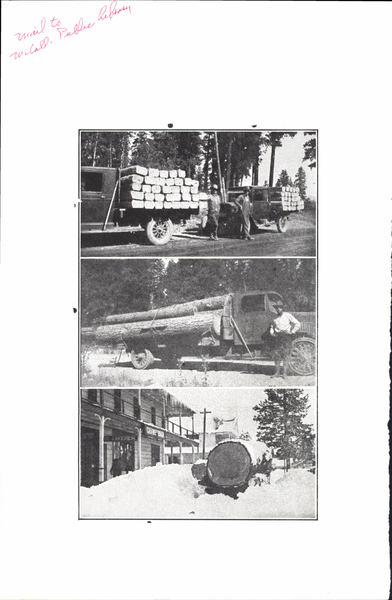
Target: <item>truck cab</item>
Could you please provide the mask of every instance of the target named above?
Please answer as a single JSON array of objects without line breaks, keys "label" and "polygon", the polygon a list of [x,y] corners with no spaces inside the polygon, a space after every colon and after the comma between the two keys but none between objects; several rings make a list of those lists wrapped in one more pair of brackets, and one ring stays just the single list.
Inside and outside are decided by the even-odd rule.
[{"label": "truck cab", "polygon": [[[223,310],[221,339],[229,350],[229,355],[233,357],[238,354],[247,356],[249,351],[254,358],[265,359],[271,359],[271,347],[270,324],[277,314],[275,305],[284,304],[282,296],[276,291],[266,291],[238,292],[231,294]],[[297,333],[293,335],[292,348],[290,363],[290,368],[293,373],[300,375],[312,375],[315,369],[316,333],[315,312],[296,312],[288,311],[300,322],[300,327]]]},{"label": "truck cab", "polygon": [[81,223],[82,231],[95,230],[101,229],[107,217],[108,211],[112,212],[111,205],[112,198],[116,188],[117,176],[117,168],[93,167],[82,167],[80,180],[81,190]]},{"label": "truck cab", "polygon": [[283,233],[287,230],[289,217],[290,213],[303,210],[304,206],[303,202],[299,196],[298,188],[288,187],[280,188],[264,186],[243,186],[230,188],[228,192],[228,201],[226,205],[222,205],[222,213],[224,218],[228,221],[235,221],[239,222],[236,205],[234,201],[244,192],[245,187],[249,187],[250,205],[250,218],[253,231],[275,223],[279,233]]},{"label": "truck cab", "polygon": [[[277,314],[274,305],[279,303],[283,304],[283,298],[278,293],[270,291],[262,292],[256,291],[245,293],[235,293],[233,299],[233,318],[238,328],[247,344],[260,344],[260,340],[262,335],[268,332],[271,321]],[[234,345],[243,344],[237,331],[234,331]]]}]

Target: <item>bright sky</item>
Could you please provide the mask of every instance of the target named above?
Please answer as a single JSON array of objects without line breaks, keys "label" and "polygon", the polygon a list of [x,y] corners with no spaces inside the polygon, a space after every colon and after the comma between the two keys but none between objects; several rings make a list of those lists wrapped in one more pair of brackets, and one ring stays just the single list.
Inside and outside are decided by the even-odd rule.
[{"label": "bright sky", "polygon": [[[317,168],[311,169],[307,166],[309,161],[303,162],[304,151],[303,144],[311,139],[311,136],[305,136],[302,132],[298,132],[294,138],[287,137],[282,139],[282,146],[277,148],[275,154],[274,177],[274,185],[280,173],[285,168],[294,183],[295,176],[300,166],[304,168],[306,175],[307,191],[307,195],[316,198],[316,186]],[[269,175],[271,152],[271,148],[268,148],[266,153],[262,155],[262,162],[259,168],[259,184],[263,185],[265,180],[269,181]],[[249,184],[251,180],[244,182]]]},{"label": "bright sky", "polygon": [[[254,413],[253,407],[265,399],[264,389],[260,388],[177,388],[166,388],[168,392],[189,407],[197,412],[194,418],[195,426],[195,431],[202,431],[203,425],[203,416],[201,413],[205,407],[207,411],[211,411],[211,415],[207,415],[207,429],[211,429],[212,419],[213,416],[225,419],[231,419],[238,416],[239,431],[248,431],[251,435],[252,439],[256,440],[256,434],[257,424],[253,420]],[[310,408],[305,422],[315,426],[315,388],[305,388],[305,392],[309,397]],[[184,421],[184,426],[187,426]]]}]

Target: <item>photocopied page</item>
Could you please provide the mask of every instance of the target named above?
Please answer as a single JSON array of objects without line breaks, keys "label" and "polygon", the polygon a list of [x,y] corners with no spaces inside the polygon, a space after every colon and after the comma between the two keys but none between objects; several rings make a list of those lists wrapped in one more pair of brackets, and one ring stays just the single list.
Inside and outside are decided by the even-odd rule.
[{"label": "photocopied page", "polygon": [[2,122],[1,281],[2,381],[0,455],[0,595],[1,599],[292,600],[380,600],[389,596],[389,462],[390,240],[391,164],[390,69],[391,7],[389,3],[100,1],[9,1],[2,2]]}]

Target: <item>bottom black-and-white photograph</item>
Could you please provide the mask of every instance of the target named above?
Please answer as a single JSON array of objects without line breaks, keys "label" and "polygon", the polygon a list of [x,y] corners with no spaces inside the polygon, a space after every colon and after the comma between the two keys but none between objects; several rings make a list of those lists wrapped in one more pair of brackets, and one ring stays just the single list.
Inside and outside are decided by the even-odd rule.
[{"label": "bottom black-and-white photograph", "polygon": [[316,433],[317,409],[315,388],[203,389],[176,388],[142,389],[89,389],[81,389],[80,408],[80,475],[79,518],[87,519],[317,519],[317,442]]}]

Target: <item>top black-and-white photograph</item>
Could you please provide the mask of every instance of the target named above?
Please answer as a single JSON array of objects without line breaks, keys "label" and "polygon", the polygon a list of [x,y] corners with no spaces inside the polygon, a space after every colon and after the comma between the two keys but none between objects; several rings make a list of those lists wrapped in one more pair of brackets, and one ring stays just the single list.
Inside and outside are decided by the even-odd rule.
[{"label": "top black-and-white photograph", "polygon": [[317,130],[247,130],[189,131],[169,129],[164,130],[81,130],[79,141],[80,169],[79,181],[81,249],[81,257],[170,257],[193,256],[314,257],[316,253],[317,213]]}]

